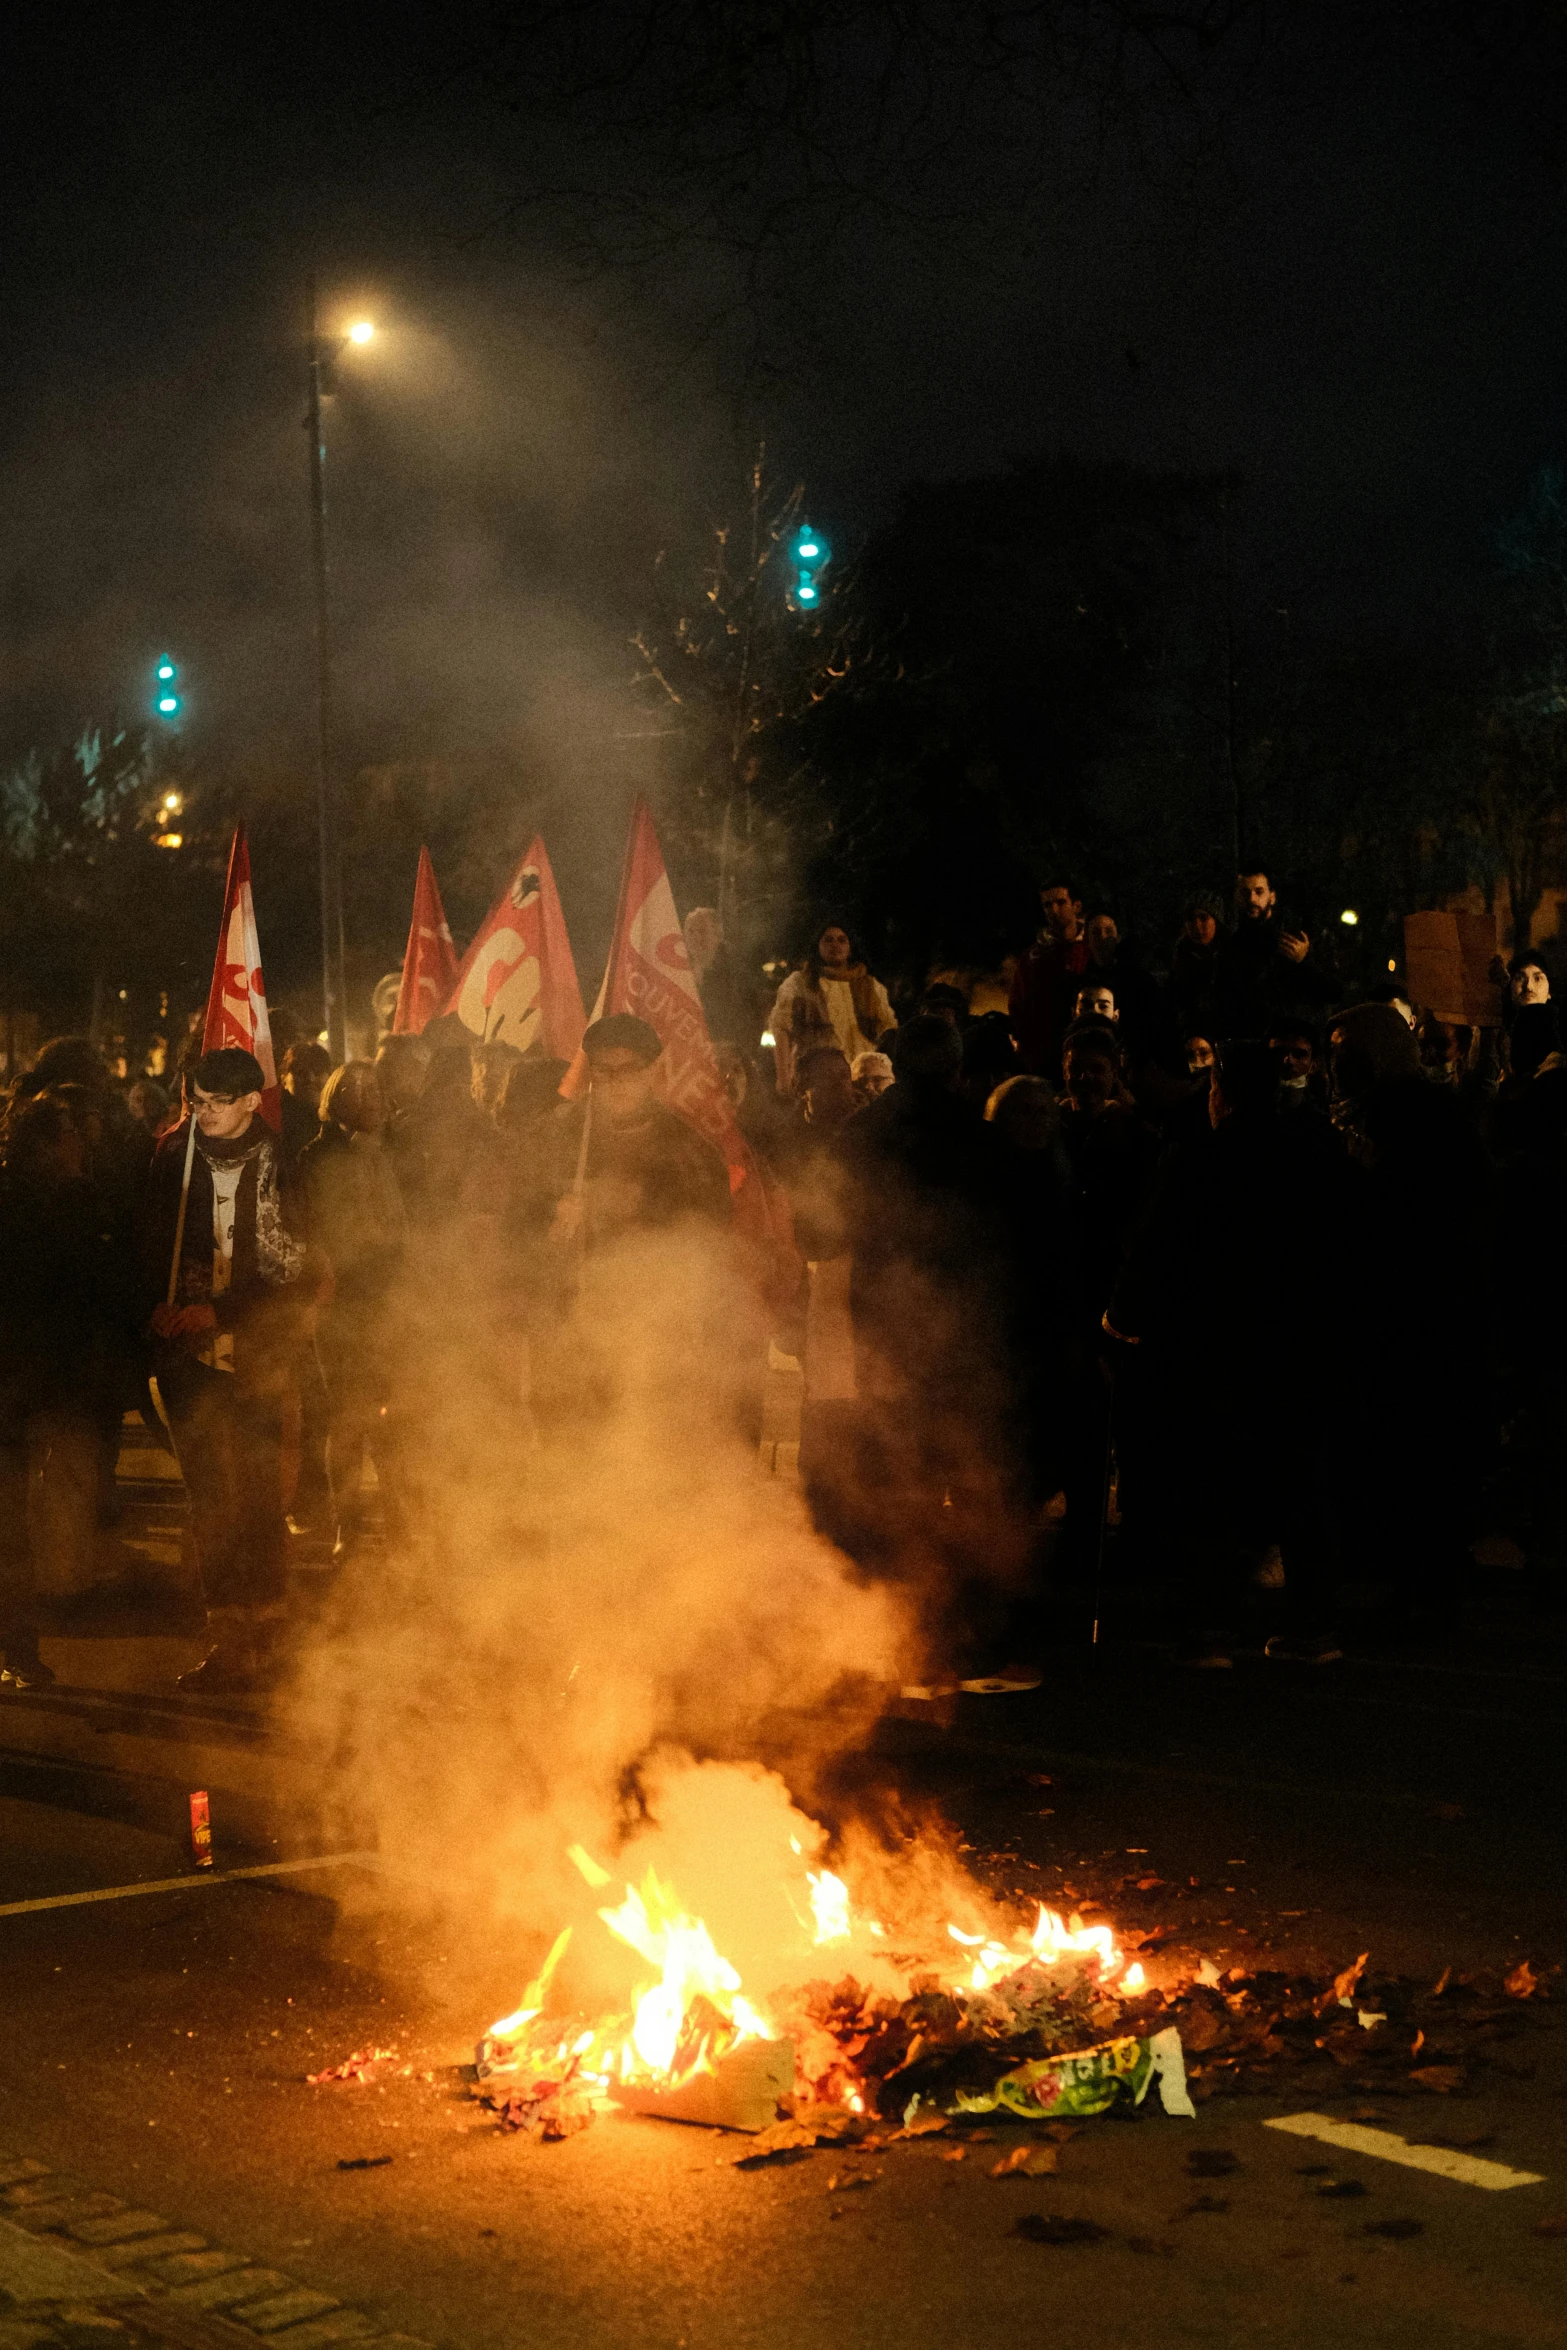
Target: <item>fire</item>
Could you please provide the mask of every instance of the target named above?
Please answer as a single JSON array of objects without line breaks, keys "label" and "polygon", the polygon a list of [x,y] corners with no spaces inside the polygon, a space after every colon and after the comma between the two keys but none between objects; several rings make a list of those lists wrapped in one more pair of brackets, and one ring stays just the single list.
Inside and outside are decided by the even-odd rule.
[{"label": "fire", "polygon": [[[643,2068],[651,2074],[671,2075],[695,2001],[701,2000],[727,2028],[730,2043],[749,2038],[770,2039],[775,2035],[742,1994],[738,1971],[718,1951],[705,1924],[683,1913],[673,1889],[664,1885],[650,1866],[640,1889],[628,1886],[625,1901],[617,1908],[598,1912],[609,1929],[660,1970],[660,1979],[637,1997],[629,2045]],[[696,2062],[709,2052],[699,2047]]]},{"label": "fire", "polygon": [[[759,2096],[766,2113],[794,2079],[796,2097],[836,2100],[855,2113],[867,2112],[867,2089],[849,2062],[820,2063],[821,2048],[799,2043],[795,1986],[807,1981],[814,1951],[831,1945],[854,1979],[896,1998],[909,1997],[912,1984],[938,1982],[961,2005],[1018,1979],[1013,2004],[1037,1999],[1036,1970],[1058,1971],[1062,1997],[1131,1999],[1147,1987],[1143,1966],[1129,1961],[1108,1924],[1086,1924],[1075,1911],[1065,1918],[1041,1903],[1032,1927],[916,1926],[890,1911],[887,1925],[856,1909],[844,1876],[807,1865],[809,1853],[791,1836],[798,1876],[785,1863],[785,1887],[799,1940],[776,1952],[776,1971],[763,1986],[790,2020],[781,2028],[768,2014],[766,1998],[748,1989],[703,1919],[688,1912],[675,1886],[649,1867],[618,1903],[598,1908],[601,1923],[645,1962],[650,1974],[634,1986],[629,2010],[594,2017],[567,2013],[552,1989],[573,1934],[563,1929],[515,2012],[494,2025],[479,2046],[479,2073],[514,2079],[511,2102],[527,2113],[555,2111],[557,2130],[580,2125],[590,2108],[656,2095],[685,2118],[713,2118],[707,2111],[689,2111],[693,2096]],[[610,1875],[576,1845],[568,1856],[595,1892],[611,1882]]]},{"label": "fire", "polygon": [[1129,1994],[1145,1988],[1146,1976],[1140,1964],[1128,1965],[1109,1926],[1085,1926],[1075,1912],[1068,1922],[1042,1904],[1031,1935],[1003,1942],[948,1925],[950,1939],[974,1952],[964,1987],[974,1991],[986,1990],[1031,1961],[1049,1968],[1069,1959],[1092,1960],[1102,1985]]},{"label": "fire", "polygon": [[807,1872],[811,1908],[815,1922],[815,1941],[818,1945],[851,1938],[849,1891],[841,1878],[825,1870],[820,1872]]}]

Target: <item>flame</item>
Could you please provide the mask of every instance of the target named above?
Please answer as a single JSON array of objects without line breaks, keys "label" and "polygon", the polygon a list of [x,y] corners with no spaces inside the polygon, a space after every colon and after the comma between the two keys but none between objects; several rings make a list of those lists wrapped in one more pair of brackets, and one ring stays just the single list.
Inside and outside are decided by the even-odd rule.
[{"label": "flame", "polygon": [[[597,2105],[612,2100],[617,2084],[674,2089],[717,2064],[741,2042],[777,2040],[777,2028],[745,1995],[739,1970],[719,1950],[705,1921],[686,1912],[674,1887],[650,1867],[639,1884],[626,1884],[622,1902],[598,1909],[602,1924],[646,1961],[653,1977],[637,1986],[630,2014],[622,2010],[594,2018],[546,2016],[550,1985],[571,1940],[571,1928],[562,1930],[515,2012],[494,2025],[480,2048],[480,2070],[540,2081],[552,2095],[570,2085]],[[1034,1968],[1064,1968],[1070,1980],[1124,1999],[1147,1989],[1146,1970],[1120,1949],[1110,1924],[1085,1924],[1076,1911],[1064,1917],[1042,1904],[1031,1928],[996,1923],[976,1932],[950,1922],[944,1931],[955,1952],[933,1970],[961,2001]],[[854,1910],[847,1882],[831,1871],[810,1869],[798,1839],[790,1838],[809,1902],[789,1896],[801,1929],[815,1945],[849,1945],[882,1983],[907,1986],[911,1967],[933,1965],[928,1934],[897,1920],[890,1927]],[[832,2093],[853,2112],[866,2111],[865,2087],[846,2060]],[[610,1875],[579,1845],[567,1855],[589,1885],[600,1888]],[[1218,1979],[1205,1960],[1199,1980]]]},{"label": "flame", "polygon": [[811,1907],[815,1921],[815,1941],[818,1945],[851,1938],[849,1893],[842,1879],[827,1871],[808,1873]]},{"label": "flame", "polygon": [[572,1929],[568,1926],[559,1933],[538,1975],[527,1986],[518,2010],[490,2026],[490,2038],[500,2040],[512,2038],[524,2025],[533,2020],[542,2012],[549,1983],[572,1937]]},{"label": "flame", "polygon": [[[652,2074],[672,2075],[694,2001],[703,2000],[728,2027],[733,2040],[774,2037],[769,2027],[742,1994],[739,1972],[717,1950],[706,1925],[682,1912],[673,1889],[663,1884],[650,1866],[640,1888],[628,1886],[625,1900],[617,1909],[601,1908],[599,1915],[608,1928],[660,1970],[660,1979],[637,1997],[627,2055]],[[706,2054],[705,2044],[695,2052],[694,2062],[701,2062]]]},{"label": "flame", "polygon": [[1129,1966],[1109,1926],[1085,1926],[1075,1912],[1068,1921],[1042,1904],[1034,1928],[1026,1940],[1019,1936],[1008,1942],[978,1934],[969,1934],[950,1924],[947,1930],[951,1939],[973,1954],[964,1988],[983,1992],[1030,1961],[1049,1967],[1071,1958],[1092,1960],[1101,1984],[1131,1991],[1145,1987],[1146,1977],[1140,1965]]}]

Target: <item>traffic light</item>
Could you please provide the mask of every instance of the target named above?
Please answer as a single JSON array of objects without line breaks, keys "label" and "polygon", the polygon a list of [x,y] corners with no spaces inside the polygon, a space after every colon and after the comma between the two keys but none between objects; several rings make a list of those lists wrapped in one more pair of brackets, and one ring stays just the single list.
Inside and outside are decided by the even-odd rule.
[{"label": "traffic light", "polygon": [[177,688],[178,671],[176,665],[168,656],[163,656],[155,666],[155,708],[158,715],[169,722],[180,716],[182,701]]},{"label": "traffic light", "polygon": [[819,607],[822,593],[818,577],[831,558],[830,545],[820,533],[803,524],[790,542],[790,553],[795,575],[789,599],[797,609],[812,610]]}]

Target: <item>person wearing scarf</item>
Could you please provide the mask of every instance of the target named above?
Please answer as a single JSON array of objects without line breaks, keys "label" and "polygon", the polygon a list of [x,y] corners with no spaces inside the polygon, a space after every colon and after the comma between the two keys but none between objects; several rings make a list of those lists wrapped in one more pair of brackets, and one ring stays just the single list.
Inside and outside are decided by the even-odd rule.
[{"label": "person wearing scarf", "polygon": [[781,1095],[793,1097],[801,1055],[817,1045],[836,1045],[850,1065],[897,1025],[886,990],[857,956],[847,926],[831,920],[820,928],[803,965],[784,980],[775,999],[769,1024],[776,1048],[777,1088]]},{"label": "person wearing scarf", "polygon": [[[189,1497],[193,1538],[207,1611],[209,1655],[179,1686],[204,1694],[247,1690],[265,1675],[283,1612],[286,1538],[282,1484],[282,1413],[302,1316],[313,1299],[305,1243],[294,1216],[280,1140],[260,1114],[264,1077],[259,1062],[243,1049],[204,1052],[191,1071],[190,1096],[195,1135],[183,1228],[179,1214],[189,1132],[188,1118],[163,1139],[150,1168],[140,1235],[141,1277],[156,1378]],[[181,1236],[172,1304],[168,1288],[177,1233]]]}]

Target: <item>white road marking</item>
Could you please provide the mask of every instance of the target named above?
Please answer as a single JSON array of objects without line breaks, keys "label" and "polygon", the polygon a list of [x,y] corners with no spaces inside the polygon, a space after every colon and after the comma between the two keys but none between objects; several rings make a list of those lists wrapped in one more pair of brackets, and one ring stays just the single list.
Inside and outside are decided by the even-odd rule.
[{"label": "white road marking", "polygon": [[379,1856],[370,1852],[347,1852],[226,1870],[200,1870],[174,1879],[138,1882],[117,1887],[31,1899],[0,1905],[0,1917],[65,1908],[166,1892],[195,1890],[236,1881],[307,1871],[341,1864],[376,1868]]},{"label": "white road marking", "polygon": [[1390,2131],[1337,2121],[1318,2113],[1308,2112],[1266,2120],[1264,2126],[1480,2188],[1495,2191],[1545,2182],[1544,2175],[1520,2171],[1448,2148],[1413,2144]]}]

